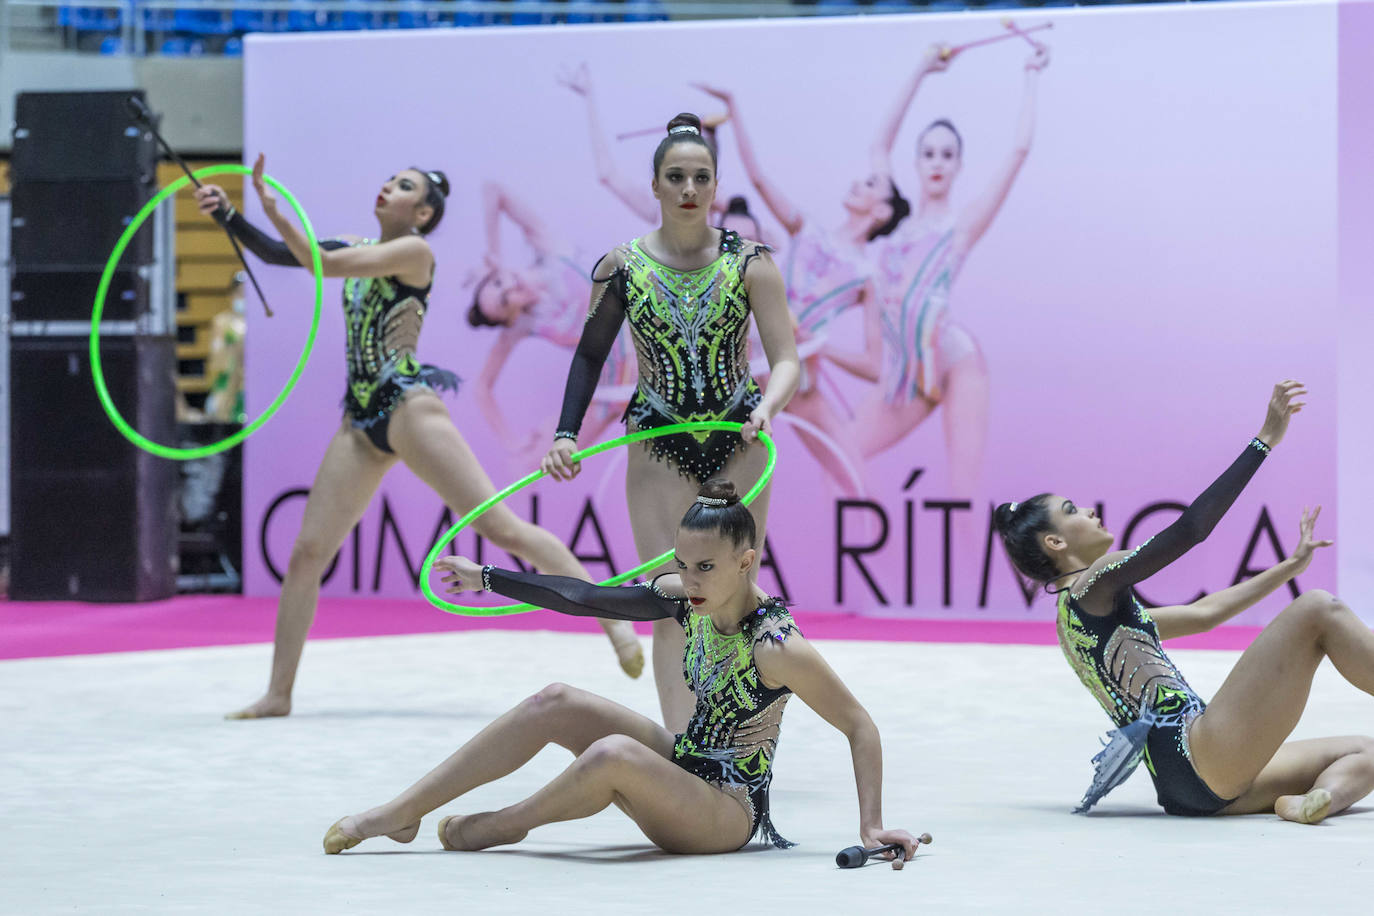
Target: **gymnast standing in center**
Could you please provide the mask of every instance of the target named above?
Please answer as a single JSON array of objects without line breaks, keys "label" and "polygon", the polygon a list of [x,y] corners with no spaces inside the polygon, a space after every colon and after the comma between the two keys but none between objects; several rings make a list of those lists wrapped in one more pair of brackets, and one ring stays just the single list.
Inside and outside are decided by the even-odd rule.
[{"label": "gymnast standing in center", "polygon": [[[636,549],[641,557],[653,557],[671,546],[679,519],[695,499],[698,486],[716,475],[749,482],[759,478],[767,458],[763,448],[741,448],[772,429],[772,420],[787,404],[800,382],[800,368],[782,276],[765,245],[709,224],[709,215],[717,187],[717,151],[702,135],[699,117],[682,113],[670,121],[653,157],[652,191],[661,209],[660,227],[609,252],[593,267],[590,311],[570,367],[555,441],[540,466],[557,480],[571,480],[581,469],[571,459],[602,365],[627,317],[638,362],[638,386],[623,416],[630,432],[690,421],[723,420],[744,423],[741,433],[676,434],[652,439],[628,452],[627,501]],[[679,670],[685,636],[671,619],[654,622],[653,665],[665,726],[680,732],[693,711],[694,699]],[[748,320],[752,311],[771,370],[764,390],[748,373]],[[762,549],[770,492],[766,488],[752,505],[758,539],[753,548]]]}]

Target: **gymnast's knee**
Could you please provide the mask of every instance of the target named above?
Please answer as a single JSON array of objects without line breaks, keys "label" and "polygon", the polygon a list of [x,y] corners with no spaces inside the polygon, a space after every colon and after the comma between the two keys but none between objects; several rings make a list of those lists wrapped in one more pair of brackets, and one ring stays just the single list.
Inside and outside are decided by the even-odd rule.
[{"label": "gymnast's knee", "polygon": [[322,576],[333,556],[333,552],[321,540],[302,534],[293,545],[288,564],[287,574],[293,578],[300,576],[318,578]]},{"label": "gymnast's knee", "polygon": [[1348,607],[1330,592],[1322,589],[1311,589],[1303,592],[1288,608],[1288,612],[1313,625],[1315,629],[1320,630],[1336,615],[1350,611]]},{"label": "gymnast's knee", "polygon": [[539,531],[533,526],[523,522],[507,509],[498,506],[475,522],[474,527],[479,535],[500,549],[508,552],[517,551],[528,546],[531,534]]},{"label": "gymnast's knee", "polygon": [[560,682],[554,682],[545,687],[522,702],[521,706],[525,708],[527,712],[534,714],[545,714],[562,712],[572,704],[576,690],[568,685]]},{"label": "gymnast's knee", "polygon": [[577,758],[577,763],[581,766],[601,770],[614,768],[634,763],[645,749],[644,745],[632,738],[622,734],[612,734],[599,739],[590,744]]}]

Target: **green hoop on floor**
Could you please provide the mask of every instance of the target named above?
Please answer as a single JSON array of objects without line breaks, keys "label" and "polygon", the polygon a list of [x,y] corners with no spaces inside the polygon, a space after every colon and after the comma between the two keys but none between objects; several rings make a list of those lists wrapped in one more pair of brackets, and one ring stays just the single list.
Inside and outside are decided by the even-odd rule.
[{"label": "green hoop on floor", "polygon": [[[529,604],[518,604],[490,607],[479,607],[456,605],[436,595],[430,583],[433,565],[445,547],[464,529],[479,517],[510,496],[546,476],[546,471],[534,471],[490,497],[465,515],[435,544],[421,566],[421,588],[428,601],[437,608],[448,613],[482,617],[503,616],[528,612],[539,608]],[[579,461],[624,445],[678,433],[706,431],[741,431],[743,424],[729,421],[700,421],[674,424],[633,433],[595,445],[573,454],[572,461]],[[759,479],[741,500],[745,506],[750,505],[771,480],[776,462],[776,448],[771,436],[760,431],[759,439],[766,447],[768,454],[765,468]],[[618,585],[661,565],[672,557],[674,551],[670,549],[630,570],[599,583],[604,586]]]},{"label": "green hoop on floor", "polygon": [[[160,457],[175,460],[192,460],[225,451],[239,444],[263,426],[283,404],[298,382],[312,352],[321,316],[323,300],[323,271],[321,250],[312,225],[297,199],[271,176],[263,175],[265,182],[288,202],[302,225],[311,249],[311,266],[315,280],[315,301],[311,324],[304,348],[285,386],[267,408],[242,429],[216,443],[188,448],[168,446],[149,440],[132,428],[114,405],[105,382],[99,350],[99,328],[110,284],[121,257],[135,233],[161,203],[191,182],[190,176],[182,176],[160,191],[140,210],[118,240],[106,264],[98,285],[92,314],[89,351],[96,394],[105,412],[120,433],[136,446]],[[197,179],[220,174],[252,174],[252,168],[239,164],[221,164],[194,170]]]}]

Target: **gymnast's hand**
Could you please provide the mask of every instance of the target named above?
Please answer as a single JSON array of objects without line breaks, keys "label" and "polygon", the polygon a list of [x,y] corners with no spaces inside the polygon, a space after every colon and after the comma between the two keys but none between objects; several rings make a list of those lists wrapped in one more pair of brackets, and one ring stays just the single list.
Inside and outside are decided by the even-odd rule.
[{"label": "gymnast's hand", "polygon": [[277,198],[268,188],[264,180],[265,156],[260,153],[254,163],[251,178],[253,187],[259,198],[265,213],[270,217],[274,217],[277,213]]},{"label": "gymnast's hand", "polygon": [[576,441],[564,437],[557,439],[541,461],[540,465],[541,470],[556,480],[565,481],[572,481],[581,471],[581,462],[572,462],[572,456],[577,450]]},{"label": "gymnast's hand", "polygon": [[759,433],[765,433],[772,437],[771,415],[763,407],[756,407],[750,414],[747,422],[742,425],[740,435],[746,445],[757,442]]},{"label": "gymnast's hand", "polygon": [[1308,394],[1302,383],[1292,380],[1286,380],[1275,385],[1269,403],[1264,424],[1257,437],[1272,449],[1278,446],[1285,434],[1291,417],[1305,406],[1305,401],[1301,400]]},{"label": "gymnast's hand", "polygon": [[1309,512],[1305,507],[1300,523],[1300,541],[1290,557],[1296,567],[1291,576],[1295,577],[1306,570],[1316,549],[1332,546],[1335,541],[1327,539],[1318,540],[1314,538],[1314,531],[1315,523],[1321,511],[1321,507],[1317,506]]},{"label": "gymnast's hand", "polygon": [[922,71],[927,74],[946,71],[950,64],[959,54],[960,50],[943,43],[938,43],[930,46],[925,53],[922,65]]},{"label": "gymnast's hand", "polygon": [[898,856],[895,850],[880,854],[882,857],[891,860],[893,870],[901,870],[906,861],[913,857],[920,842],[907,831],[900,829],[880,829],[861,834],[862,846],[869,849],[891,843],[901,843],[904,855]]},{"label": "gymnast's hand", "polygon": [[211,184],[205,184],[195,190],[194,194],[199,211],[204,215],[213,217],[216,213],[222,211],[227,213],[231,207],[229,198],[225,191],[219,186]]},{"label": "gymnast's hand", "polygon": [[446,583],[451,583],[446,590],[450,594],[459,594],[465,591],[483,591],[482,567],[465,557],[455,555],[441,558],[435,561],[434,567],[448,573],[441,580]]}]

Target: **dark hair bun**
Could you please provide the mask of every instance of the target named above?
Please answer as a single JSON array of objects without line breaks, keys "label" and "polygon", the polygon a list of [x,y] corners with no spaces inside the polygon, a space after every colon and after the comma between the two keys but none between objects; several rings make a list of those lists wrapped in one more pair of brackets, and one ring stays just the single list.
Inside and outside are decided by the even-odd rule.
[{"label": "dark hair bun", "polygon": [[677,115],[669,121],[666,128],[667,132],[671,134],[674,128],[688,126],[694,128],[698,135],[702,130],[702,121],[696,114],[683,112]]},{"label": "dark hair bun", "polygon": [[738,195],[730,198],[725,212],[729,214],[751,216],[747,198],[743,196]]},{"label": "dark hair bun", "polygon": [[727,478],[718,476],[709,479],[699,488],[698,497],[726,500],[727,507],[740,502],[740,498],[733,482]]},{"label": "dark hair bun", "polygon": [[1012,503],[1002,503],[995,508],[993,517],[994,525],[999,534],[1005,538],[1008,534],[1015,511]]},{"label": "dark hair bun", "polygon": [[449,181],[445,173],[441,170],[433,170],[427,175],[446,199],[449,195],[451,190]]}]

